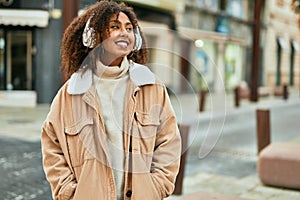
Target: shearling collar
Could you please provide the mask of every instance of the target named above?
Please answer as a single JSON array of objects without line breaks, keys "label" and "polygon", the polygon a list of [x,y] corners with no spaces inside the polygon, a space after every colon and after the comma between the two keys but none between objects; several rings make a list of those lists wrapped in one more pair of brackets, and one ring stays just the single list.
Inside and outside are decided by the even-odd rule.
[{"label": "shearling collar", "polygon": [[[91,69],[87,69],[84,73],[82,70],[80,70],[72,75],[69,81],[67,92],[72,95],[76,95],[86,93],[92,85],[93,73]],[[130,64],[129,69],[129,75],[130,79],[135,85],[140,86],[152,84],[154,84],[156,79],[154,74],[149,70],[149,68],[143,65],[134,62],[130,60],[129,63]]]}]

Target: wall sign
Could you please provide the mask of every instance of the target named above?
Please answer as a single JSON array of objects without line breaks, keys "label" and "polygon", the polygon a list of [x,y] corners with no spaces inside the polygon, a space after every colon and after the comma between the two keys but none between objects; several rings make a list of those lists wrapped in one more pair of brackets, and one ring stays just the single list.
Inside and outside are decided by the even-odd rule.
[{"label": "wall sign", "polygon": [[216,31],[223,34],[229,34],[229,20],[227,16],[221,16],[223,15],[219,16],[217,23]]}]

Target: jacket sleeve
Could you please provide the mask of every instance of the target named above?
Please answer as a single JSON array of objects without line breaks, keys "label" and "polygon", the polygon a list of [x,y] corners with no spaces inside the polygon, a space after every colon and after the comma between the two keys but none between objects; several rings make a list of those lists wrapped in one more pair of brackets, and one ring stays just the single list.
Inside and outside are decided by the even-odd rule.
[{"label": "jacket sleeve", "polygon": [[160,115],[161,115],[160,120],[161,122],[156,135],[155,149],[153,155],[151,170],[153,178],[156,183],[160,188],[162,197],[164,198],[172,194],[174,187],[175,181],[179,170],[181,151],[181,139],[180,134],[178,128],[177,121],[166,90],[164,92],[164,98],[162,106],[163,110]]},{"label": "jacket sleeve", "polygon": [[52,125],[49,121],[45,121],[42,130],[42,134],[41,138],[43,161],[43,166],[47,180],[50,182],[53,198],[55,200],[70,200],[73,196],[77,185],[75,177],[68,164],[64,156],[64,154],[59,141]]}]

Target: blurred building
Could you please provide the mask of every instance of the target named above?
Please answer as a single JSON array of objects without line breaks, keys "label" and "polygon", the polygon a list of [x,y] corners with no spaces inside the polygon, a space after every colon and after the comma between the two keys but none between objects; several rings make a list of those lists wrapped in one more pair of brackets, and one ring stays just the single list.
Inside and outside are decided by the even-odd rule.
[{"label": "blurred building", "polygon": [[[190,81],[194,88],[208,87],[214,91],[222,90],[222,84],[221,79],[224,79],[225,90],[230,91],[243,81],[251,85],[251,79],[253,36],[254,5],[255,1],[249,0],[186,0],[186,5],[184,13],[180,17],[178,29],[181,37],[186,37],[186,45],[182,46],[189,55],[189,59],[190,63],[185,66]],[[266,86],[272,89],[277,86],[285,84],[299,87],[300,67],[300,47],[299,42],[300,36],[297,21],[297,16],[291,8],[292,0],[266,0],[263,7],[261,19],[260,54],[260,60],[258,86]]]},{"label": "blurred building", "polygon": [[[60,46],[60,42],[62,34],[61,27],[61,11],[56,8],[61,8],[61,1],[47,0],[0,0],[0,91],[9,91],[9,93],[4,92],[2,96],[11,95],[16,91],[31,91],[36,93],[38,103],[46,103],[50,102],[60,85],[60,61],[59,57]],[[19,96],[18,102],[23,103],[26,92]],[[8,97],[7,101],[11,101]]]},{"label": "blurred building", "polygon": [[272,0],[270,1],[266,1],[266,15],[267,29],[263,38],[261,39],[264,44],[264,70],[265,68],[264,75],[265,84],[272,87],[279,86],[285,84],[299,87],[300,83],[299,76],[300,78],[300,37],[298,25],[297,16],[291,8],[292,0],[284,1],[286,0]]},{"label": "blurred building", "polygon": [[184,13],[180,19],[179,31],[182,37],[186,37],[186,50],[189,54],[191,63],[186,67],[192,84],[194,88],[199,89],[202,87],[207,87],[212,91],[220,91],[224,89],[231,90],[242,81],[250,81],[251,58],[252,40],[252,26],[254,1],[238,0],[186,0],[186,8]]},{"label": "blurred building", "polygon": [[[60,48],[63,31],[63,5],[63,1],[47,0],[0,0],[0,87],[1,97],[8,96],[18,91],[27,91],[34,92],[37,96],[37,103],[50,103],[62,83],[62,76],[60,70]],[[126,3],[134,8],[139,18],[144,31],[149,42],[149,47],[153,49],[151,53],[149,62],[156,66],[159,63],[168,67],[173,61],[174,38],[175,34],[171,32],[176,30],[175,15],[184,9],[184,0],[174,2],[169,0],[159,1],[143,1],[143,2],[131,0],[125,1]],[[80,9],[81,11],[88,6],[96,2],[96,0],[80,0]],[[163,76],[166,82],[170,85],[177,82],[167,74]],[[170,69],[164,68],[153,69],[159,74],[163,74]],[[22,95],[18,97],[18,101],[22,101]],[[67,9],[73,8],[72,7],[67,5]],[[8,97],[3,99],[10,101]]]},{"label": "blurred building", "polygon": [[[124,0],[125,3],[133,7],[138,16],[142,29],[146,36],[150,50],[149,66],[166,84],[169,89],[175,92],[183,92],[198,91],[203,88],[207,88],[211,91],[224,91],[224,85],[226,90],[230,91],[243,81],[251,83],[254,1],[250,0],[181,0],[177,1],[169,0]],[[37,96],[37,103],[50,103],[62,83],[62,76],[60,72],[60,47],[63,31],[64,9],[72,9],[68,5],[64,8],[64,1],[52,0],[0,0],[0,92],[29,91],[34,92]],[[299,43],[300,39],[296,16],[290,8],[289,1],[279,0],[267,0],[261,23],[261,60],[259,68],[259,86],[274,86],[286,83],[293,85],[299,85],[300,64],[299,57],[300,50]],[[90,5],[96,2],[96,0],[80,0],[80,12]]]}]

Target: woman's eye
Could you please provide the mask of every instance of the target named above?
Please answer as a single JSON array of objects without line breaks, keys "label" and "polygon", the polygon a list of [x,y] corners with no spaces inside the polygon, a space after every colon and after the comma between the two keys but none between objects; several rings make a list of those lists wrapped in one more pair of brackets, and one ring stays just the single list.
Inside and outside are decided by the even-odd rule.
[{"label": "woman's eye", "polygon": [[111,26],[112,29],[119,29],[119,26],[115,25]]},{"label": "woman's eye", "polygon": [[130,27],[125,29],[129,32],[130,32],[134,29],[131,27]]}]

